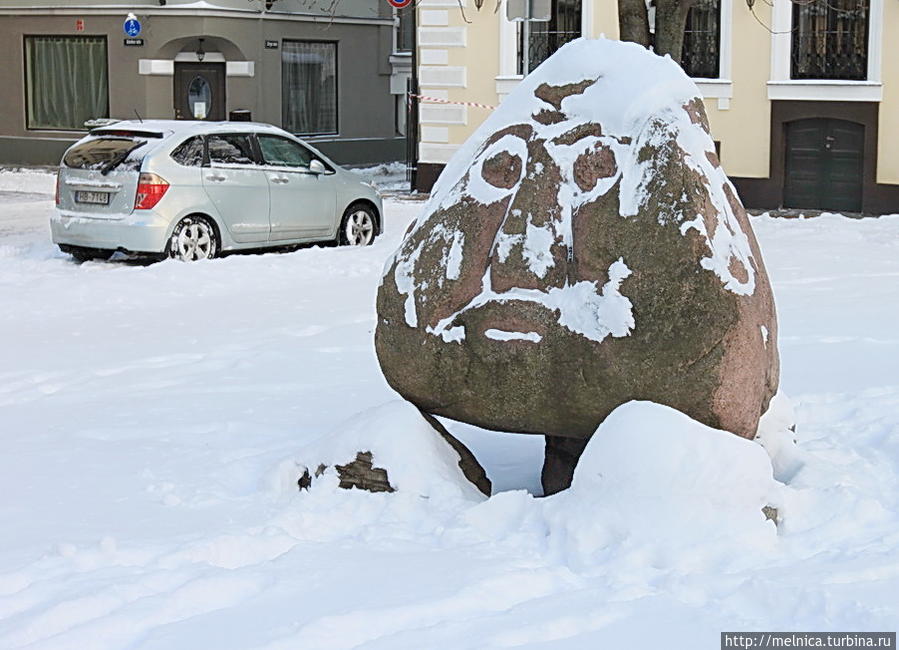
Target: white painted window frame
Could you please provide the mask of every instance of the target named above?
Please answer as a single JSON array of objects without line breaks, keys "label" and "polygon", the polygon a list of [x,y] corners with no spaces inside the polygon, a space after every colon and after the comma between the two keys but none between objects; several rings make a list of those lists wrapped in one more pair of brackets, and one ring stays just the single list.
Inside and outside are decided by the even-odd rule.
[{"label": "white painted window frame", "polygon": [[717,99],[717,106],[719,110],[728,110],[730,106],[730,101],[733,95],[732,68],[733,18],[733,0],[720,0],[719,29],[719,78],[693,78],[699,89],[704,99]]},{"label": "white painted window frame", "polygon": [[772,43],[771,78],[767,84],[769,100],[859,101],[880,102],[883,96],[881,73],[883,33],[883,14],[884,0],[869,0],[869,14],[868,63],[867,80],[862,81],[840,80],[791,80],[792,12],[793,3],[789,0],[774,0],[772,15]]}]

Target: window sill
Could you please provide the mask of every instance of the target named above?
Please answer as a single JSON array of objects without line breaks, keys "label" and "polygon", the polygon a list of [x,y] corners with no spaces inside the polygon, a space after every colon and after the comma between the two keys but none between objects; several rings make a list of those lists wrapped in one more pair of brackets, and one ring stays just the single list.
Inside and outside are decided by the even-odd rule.
[{"label": "window sill", "polygon": [[508,75],[502,76],[496,76],[495,81],[496,85],[495,87],[497,95],[502,98],[510,94],[523,78],[523,75]]},{"label": "window sill", "polygon": [[696,78],[691,78],[696,84],[704,98],[725,98],[730,99],[733,95],[733,83],[730,79]]},{"label": "window sill", "polygon": [[392,74],[403,73],[411,73],[412,67],[412,60],[411,55],[406,55],[402,53],[392,53],[389,58],[389,62]]},{"label": "window sill", "polygon": [[881,82],[861,81],[821,80],[783,80],[767,82],[769,100],[840,101],[882,102],[883,88]]}]

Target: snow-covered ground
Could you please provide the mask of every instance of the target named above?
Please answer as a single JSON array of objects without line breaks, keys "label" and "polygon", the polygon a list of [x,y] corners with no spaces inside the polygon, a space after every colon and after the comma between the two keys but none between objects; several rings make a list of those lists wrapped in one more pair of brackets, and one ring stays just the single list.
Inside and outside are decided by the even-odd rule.
[{"label": "snow-covered ground", "polygon": [[[899,216],[859,220],[840,217],[753,220],[774,285],[781,324],[782,386],[796,406],[798,447],[781,476],[779,529],[754,510],[744,517],[744,490],[758,490],[759,455],[749,453],[755,474],[730,472],[736,443],[687,426],[672,413],[652,411],[654,427],[686,434],[630,440],[634,412],[621,413],[570,493],[536,500],[542,451],[540,438],[489,433],[449,422],[475,452],[495,484],[490,500],[339,491],[327,482],[298,493],[294,469],[304,450],[359,427],[362,420],[403,412],[399,404],[368,410],[397,398],[381,377],[373,350],[374,300],[381,269],[423,203],[391,199],[386,204],[386,234],[368,249],[312,248],[289,253],[235,256],[200,264],[74,263],[50,244],[47,221],[52,209],[53,176],[0,172],[0,648],[575,648],[718,648],[719,632],[741,630],[896,630],[899,608]],[[597,495],[595,477],[604,471],[618,490]],[[715,504],[696,502],[720,484]]]}]

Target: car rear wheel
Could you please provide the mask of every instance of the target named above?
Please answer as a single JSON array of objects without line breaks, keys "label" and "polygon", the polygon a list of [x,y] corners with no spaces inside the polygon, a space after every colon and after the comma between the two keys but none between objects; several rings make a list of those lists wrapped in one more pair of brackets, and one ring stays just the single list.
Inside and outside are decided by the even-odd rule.
[{"label": "car rear wheel", "polygon": [[210,220],[201,216],[187,216],[177,224],[169,241],[168,248],[169,257],[183,261],[195,261],[214,258],[218,252],[218,240],[216,231]]},{"label": "car rear wheel", "polygon": [[374,241],[376,234],[376,217],[375,212],[371,207],[361,204],[354,204],[347,209],[342,220],[339,233],[339,245],[362,246],[370,245]]}]

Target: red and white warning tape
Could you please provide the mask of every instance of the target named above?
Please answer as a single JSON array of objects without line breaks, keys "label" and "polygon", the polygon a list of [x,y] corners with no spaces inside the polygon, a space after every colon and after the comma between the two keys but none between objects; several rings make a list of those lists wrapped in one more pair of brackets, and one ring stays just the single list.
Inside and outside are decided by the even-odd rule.
[{"label": "red and white warning tape", "polygon": [[424,102],[429,102],[447,104],[461,105],[487,109],[491,110],[495,110],[495,106],[488,105],[474,102],[470,102],[452,101],[444,99],[420,95],[409,93],[410,98],[416,98]]}]

